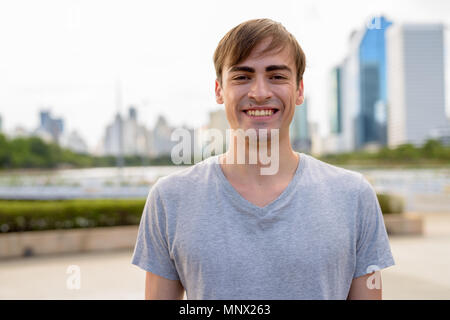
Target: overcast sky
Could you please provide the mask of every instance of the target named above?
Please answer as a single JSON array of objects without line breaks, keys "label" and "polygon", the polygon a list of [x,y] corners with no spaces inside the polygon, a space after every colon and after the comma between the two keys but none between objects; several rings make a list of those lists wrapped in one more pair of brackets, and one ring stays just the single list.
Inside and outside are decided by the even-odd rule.
[{"label": "overcast sky", "polygon": [[131,103],[137,107],[139,120],[150,128],[154,125],[158,114],[164,114],[173,126],[187,125],[196,127],[207,123],[208,111],[224,107],[216,104],[214,97],[215,74],[212,57],[218,42],[229,29],[246,20],[256,18],[271,18],[282,23],[297,39],[303,48],[307,58],[307,67],[304,78],[305,94],[309,100],[310,120],[319,122],[322,134],[327,132],[327,114],[328,78],[330,69],[342,60],[346,53],[349,34],[354,28],[363,28],[371,15],[377,16],[382,14],[395,22],[443,22],[450,25],[450,1],[442,0],[367,1],[355,0],[328,1],[324,0],[245,1],[241,0],[213,1],[64,1],[0,0],[0,112],[6,132],[20,125],[30,130],[38,127],[39,109],[48,108],[55,117],[63,117],[68,131],[76,129],[92,148],[101,140],[106,125],[112,121],[117,110],[116,89],[119,79],[122,86],[123,114]]}]

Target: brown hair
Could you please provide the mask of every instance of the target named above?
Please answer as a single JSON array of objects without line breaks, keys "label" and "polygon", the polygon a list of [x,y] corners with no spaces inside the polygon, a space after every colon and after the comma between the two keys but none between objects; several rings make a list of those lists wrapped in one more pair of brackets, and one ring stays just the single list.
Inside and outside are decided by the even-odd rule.
[{"label": "brown hair", "polygon": [[220,41],[215,51],[213,59],[215,67],[218,82],[222,85],[222,76],[224,65],[233,66],[248,58],[254,47],[267,38],[271,38],[271,42],[268,46],[261,54],[277,49],[279,51],[283,50],[286,46],[290,46],[296,67],[296,81],[298,86],[305,70],[306,61],[304,52],[293,35],[287,31],[285,27],[280,23],[269,19],[254,19],[242,23],[230,30]]}]

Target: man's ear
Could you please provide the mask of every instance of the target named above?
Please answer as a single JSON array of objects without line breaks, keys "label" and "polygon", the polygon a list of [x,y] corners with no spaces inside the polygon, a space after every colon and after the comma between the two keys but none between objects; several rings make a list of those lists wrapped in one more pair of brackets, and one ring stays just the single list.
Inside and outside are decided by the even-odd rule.
[{"label": "man's ear", "polygon": [[304,94],[303,79],[301,79],[299,84],[299,88],[298,88],[296,93],[297,93],[295,105],[299,106],[300,105],[304,102]]},{"label": "man's ear", "polygon": [[218,104],[222,104],[224,103],[222,90],[221,86],[216,78],[215,83],[215,91],[216,101]]}]

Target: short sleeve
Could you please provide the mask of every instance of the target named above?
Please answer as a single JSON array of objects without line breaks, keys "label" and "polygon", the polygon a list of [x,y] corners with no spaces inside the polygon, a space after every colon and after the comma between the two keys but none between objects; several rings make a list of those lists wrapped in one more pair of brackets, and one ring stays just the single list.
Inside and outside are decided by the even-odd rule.
[{"label": "short sleeve", "polygon": [[150,190],[143,212],[140,223],[135,247],[132,259],[133,264],[145,270],[171,280],[179,280],[179,276],[176,270],[175,265],[169,254],[168,243],[166,228],[167,223],[163,204],[158,192],[157,183]]},{"label": "short sleeve", "polygon": [[366,178],[362,176],[361,186],[359,191],[357,219],[357,231],[356,256],[356,264],[353,279],[372,272],[386,268],[395,264],[391,251],[388,237],[385,226],[382,212],[375,192],[373,188]]}]

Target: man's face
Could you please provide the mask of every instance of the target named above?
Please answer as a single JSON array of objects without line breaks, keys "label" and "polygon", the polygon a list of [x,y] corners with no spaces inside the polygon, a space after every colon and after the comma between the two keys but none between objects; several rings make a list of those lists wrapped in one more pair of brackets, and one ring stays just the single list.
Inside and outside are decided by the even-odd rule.
[{"label": "man's face", "polygon": [[270,39],[266,39],[256,46],[246,60],[234,66],[224,65],[221,87],[217,80],[215,84],[216,100],[219,104],[225,104],[226,113],[231,129],[267,129],[269,134],[271,129],[280,129],[280,138],[289,134],[289,127],[295,111],[295,106],[303,103],[303,80],[297,90],[295,64],[288,47],[278,53],[270,51],[261,56],[257,55],[266,48],[269,43]]}]

